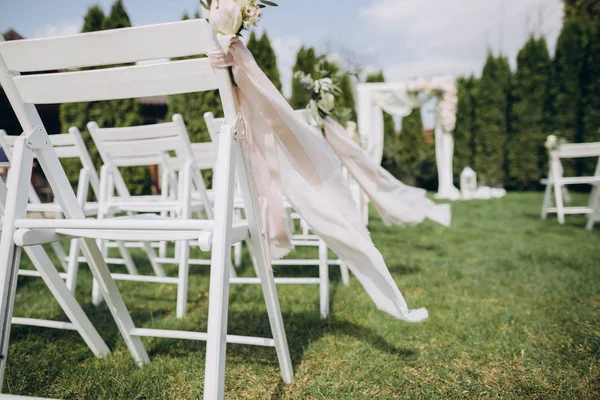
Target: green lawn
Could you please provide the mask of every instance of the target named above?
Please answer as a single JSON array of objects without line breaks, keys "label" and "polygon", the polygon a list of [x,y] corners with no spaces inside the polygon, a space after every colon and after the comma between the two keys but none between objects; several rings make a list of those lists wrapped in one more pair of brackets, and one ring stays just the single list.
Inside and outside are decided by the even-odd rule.
[{"label": "green lawn", "polygon": [[[386,227],[374,216],[370,229],[410,307],[428,307],[431,319],[421,324],[406,324],[378,311],[354,278],[348,288],[341,284],[339,272],[332,267],[331,316],[326,321],[319,318],[317,286],[288,286],[278,287],[296,378],[289,387],[281,382],[274,349],[229,345],[227,357],[226,394],[229,399],[311,399],[500,398],[585,399],[600,398],[600,226],[593,232],[584,231],[585,219],[580,216],[567,217],[566,226],[559,226],[554,218],[539,220],[541,193],[509,194],[505,199],[454,203],[451,230],[428,222],[414,228]],[[78,298],[113,352],[106,360],[96,360],[76,333],[15,326],[12,331],[4,393],[76,399],[194,399],[202,396],[205,343],[164,339],[144,339],[153,363],[142,369],[136,368],[105,306],[96,308],[90,304],[91,281],[89,271],[82,271]],[[205,267],[193,267],[190,285],[189,315],[181,321],[174,318],[176,288],[165,285],[118,283],[138,326],[206,330],[208,275]],[[236,286],[231,289],[229,327],[230,333],[270,335],[259,287]],[[60,310],[38,279],[20,279],[15,315],[62,319]],[[316,269],[291,272],[314,274]],[[581,203],[585,196],[574,197]]]}]

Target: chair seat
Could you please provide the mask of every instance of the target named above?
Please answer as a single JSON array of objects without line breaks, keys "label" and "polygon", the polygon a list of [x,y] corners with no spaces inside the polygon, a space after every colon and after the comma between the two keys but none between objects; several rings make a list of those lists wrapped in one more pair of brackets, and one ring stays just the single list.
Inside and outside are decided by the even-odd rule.
[{"label": "chair seat", "polygon": [[[27,212],[38,212],[42,213],[47,212],[58,213],[62,213],[62,209],[58,203],[29,203],[27,206]],[[83,209],[86,216],[93,216],[97,215],[99,207],[98,202],[89,202],[85,204]]]},{"label": "chair seat", "polygon": [[[596,176],[585,176],[581,177],[566,177],[560,178],[559,183],[560,184],[564,185],[585,184],[595,185],[596,184],[600,184],[600,177]],[[546,179],[546,183],[547,185],[547,181]]]},{"label": "chair seat", "polygon": [[[56,240],[52,235],[61,236],[78,237],[90,239],[107,240],[140,241],[144,242],[157,241],[199,240],[203,251],[210,251],[214,221],[210,220],[180,220],[148,214],[137,214],[139,215],[100,219],[22,219],[15,222],[18,232],[15,236],[15,241],[28,245],[38,244],[22,238],[30,232],[40,237],[39,231],[44,231],[44,237],[52,239],[45,242]],[[233,222],[232,235],[232,241],[237,242],[245,240],[250,237],[247,221],[243,220]]]},{"label": "chair seat", "polygon": [[[115,197],[111,199],[107,205],[110,210],[141,212],[157,212],[178,210],[183,207],[183,202],[175,200],[164,199],[161,195],[149,195],[147,196]],[[197,198],[192,198],[191,205],[192,211],[200,210],[204,207],[202,200]]]}]

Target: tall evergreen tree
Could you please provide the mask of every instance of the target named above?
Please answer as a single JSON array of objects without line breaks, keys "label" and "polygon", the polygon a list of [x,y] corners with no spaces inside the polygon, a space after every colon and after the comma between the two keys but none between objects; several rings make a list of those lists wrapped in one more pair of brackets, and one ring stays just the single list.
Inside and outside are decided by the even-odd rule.
[{"label": "tall evergreen tree", "polygon": [[550,67],[550,58],[545,38],[536,39],[532,35],[520,51],[517,57],[517,70],[513,82],[512,92],[511,133],[507,152],[508,170],[508,187],[512,189],[523,190],[533,189],[537,187],[540,178],[545,172],[541,170],[546,156],[543,144],[547,133],[543,128],[543,111],[546,98]]},{"label": "tall evergreen tree", "polygon": [[463,169],[468,166],[473,166],[474,151],[474,130],[478,80],[473,76],[465,78],[459,78],[457,81],[458,97],[457,112],[457,120],[454,135],[455,147],[453,165],[455,180],[458,180]]},{"label": "tall evergreen tree", "polygon": [[[134,99],[69,104],[62,105],[60,114],[62,130],[66,131],[72,126],[78,127],[90,151],[91,156],[97,167],[101,166],[101,159],[87,129],[87,122],[96,121],[100,127],[117,127],[137,125],[142,124],[141,109],[139,102]],[[109,16],[105,18],[101,9],[97,6],[90,7],[84,19],[83,32],[127,27],[132,26],[121,0],[117,0],[113,5]],[[126,176],[127,181],[131,183],[130,187],[133,194],[150,193],[152,183],[149,170],[145,168],[129,168],[123,171]],[[76,182],[78,178],[79,168],[76,164],[70,163],[64,166],[72,182]]]},{"label": "tall evergreen tree", "polygon": [[395,157],[395,164],[397,168],[396,175],[403,182],[409,185],[417,185],[422,174],[423,163],[427,157],[427,152],[428,148],[425,142],[423,122],[422,124],[421,108],[412,110],[411,114],[403,118],[401,131],[397,138],[396,143],[397,153]]},{"label": "tall evergreen tree", "polygon": [[474,160],[475,168],[482,183],[492,186],[503,186],[505,182],[505,154],[508,132],[508,112],[509,108],[508,97],[510,82],[510,69],[507,59],[503,57],[496,58],[490,52],[485,63],[479,87],[475,121],[475,151]]},{"label": "tall evergreen tree", "polygon": [[279,90],[281,90],[281,82],[279,68],[278,70],[276,55],[273,49],[269,38],[266,32],[263,33],[260,39],[259,39],[254,31],[252,31],[247,45],[248,48],[252,53],[257,63],[277,88]]},{"label": "tall evergreen tree", "polygon": [[[583,142],[595,142],[600,141],[600,21],[596,21],[590,39],[588,47],[582,75],[582,132],[581,134]],[[588,174],[592,173],[595,166],[596,160],[586,159],[582,160],[580,173],[584,174]]]},{"label": "tall evergreen tree", "polygon": [[598,21],[600,18],[600,3],[596,0],[563,0],[564,3],[565,19],[568,20],[580,18],[590,19]]},{"label": "tall evergreen tree", "polygon": [[[589,37],[589,22],[581,18],[564,19],[565,20],[556,45],[556,52],[551,69],[551,77],[548,92],[548,101],[545,119],[548,132],[555,132],[569,142],[578,142],[582,140],[583,109],[582,98],[582,76]],[[572,175],[576,173],[575,162],[565,162],[565,175]]]},{"label": "tall evergreen tree", "polygon": [[[314,48],[306,48],[302,47],[297,54],[296,62],[293,68],[293,72],[301,71],[307,74],[314,74],[315,67],[318,61]],[[306,107],[310,100],[310,95],[306,90],[305,86],[297,79],[293,77],[292,86],[292,94],[290,100],[291,106],[295,109],[300,109]]]}]

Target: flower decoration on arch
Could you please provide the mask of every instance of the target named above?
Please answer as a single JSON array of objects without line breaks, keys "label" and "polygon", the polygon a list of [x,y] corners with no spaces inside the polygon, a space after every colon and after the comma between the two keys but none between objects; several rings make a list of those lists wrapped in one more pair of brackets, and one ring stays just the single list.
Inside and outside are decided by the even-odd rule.
[{"label": "flower decoration on arch", "polygon": [[430,96],[434,96],[438,97],[438,103],[436,109],[437,118],[445,132],[453,132],[456,126],[457,98],[457,91],[455,78],[451,76],[437,76],[428,79],[422,78],[414,79],[408,82],[407,86],[408,92],[419,93],[423,93]]}]

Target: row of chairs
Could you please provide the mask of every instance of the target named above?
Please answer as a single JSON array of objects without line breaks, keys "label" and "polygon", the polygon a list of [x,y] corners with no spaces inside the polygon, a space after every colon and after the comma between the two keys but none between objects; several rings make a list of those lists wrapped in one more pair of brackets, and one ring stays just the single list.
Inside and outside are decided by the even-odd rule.
[{"label": "row of chairs", "polygon": [[[549,214],[556,214],[559,224],[564,224],[566,215],[582,214],[587,216],[586,230],[592,230],[596,222],[600,222],[600,141],[590,143],[574,143],[562,144],[549,153],[549,171],[547,179],[542,180],[542,184],[546,185],[543,201],[541,216],[545,220]],[[582,176],[565,176],[564,171],[563,160],[581,159],[582,158],[593,158],[597,162],[592,175]],[[564,206],[571,200],[567,189],[571,185],[591,185],[590,197],[587,206]]]},{"label": "row of chairs", "polygon": [[[205,54],[218,45],[214,32],[204,19],[51,38],[0,43],[0,81],[24,130],[18,138],[3,137],[5,149],[9,149],[11,164],[6,186],[0,247],[0,393],[7,360],[11,323],[18,323],[77,330],[96,356],[105,357],[110,351],[73,296],[79,262],[87,262],[94,277],[94,301],[105,301],[135,362],[141,366],[150,362],[141,337],[157,337],[207,341],[204,395],[205,399],[222,399],[224,394],[226,344],[231,343],[272,347],[276,349],[284,383],[292,382],[293,371],[271,263],[259,223],[256,197],[250,181],[243,125],[229,71],[212,67],[207,59],[188,57]],[[37,111],[36,104],[98,101],[207,91],[218,90],[225,117],[214,125],[219,140],[194,151],[181,118],[155,126],[105,129],[91,123],[88,127],[104,162],[99,177],[94,169],[79,132],[73,129],[68,134],[48,135]],[[204,332],[144,328],[135,325],[115,283],[118,279],[178,284],[177,316],[185,315],[190,244],[210,253],[210,279],[208,329]],[[236,279],[231,257],[232,247],[241,242],[247,243],[257,277],[252,281],[237,283],[259,283],[262,288],[272,333],[271,338],[230,335],[227,330],[229,285]],[[69,322],[47,321],[12,318],[21,255],[24,251],[69,318]],[[160,164],[163,187],[161,195],[147,197],[132,196],[118,168],[149,164]],[[35,157],[55,194],[55,203],[47,206],[36,201],[30,185],[31,169]],[[318,243],[321,295],[324,291],[329,260],[323,242],[309,235],[309,228],[305,226],[294,240]],[[128,250],[136,245],[145,252],[156,276],[140,278]],[[212,192],[205,187],[196,155],[206,151],[210,145],[217,157],[205,162],[206,167],[214,167],[214,183]],[[59,159],[80,157],[83,165],[75,195]],[[60,275],[42,246],[50,244],[67,272]],[[163,276],[162,264],[179,264],[177,279]],[[111,274],[108,263],[125,264],[129,274]],[[135,65],[138,60],[179,59],[159,64]],[[167,258],[167,244],[176,243],[175,257]],[[61,252],[63,240],[70,240],[69,256]],[[107,251],[114,246],[119,252],[120,258],[111,259]],[[88,202],[90,187],[98,202]],[[321,297],[321,315],[326,316],[327,310]],[[80,71],[81,67],[102,67]],[[43,73],[50,70],[63,72]]]}]

